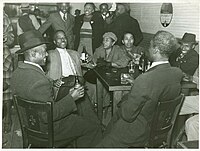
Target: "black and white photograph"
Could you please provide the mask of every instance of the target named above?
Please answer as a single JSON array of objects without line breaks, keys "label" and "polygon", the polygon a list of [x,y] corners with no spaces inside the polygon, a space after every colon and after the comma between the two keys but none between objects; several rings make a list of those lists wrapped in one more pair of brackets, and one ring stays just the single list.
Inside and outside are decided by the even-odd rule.
[{"label": "black and white photograph", "polygon": [[2,117],[1,124],[1,149],[27,149],[32,148],[39,149],[43,148],[66,149],[171,149],[199,149],[199,54],[200,0],[133,0],[125,1],[109,0],[95,1],[62,0],[58,1],[36,0],[23,1],[4,0],[0,2],[2,23],[1,30],[2,39],[1,48],[1,76],[0,80],[1,86],[1,111]]}]

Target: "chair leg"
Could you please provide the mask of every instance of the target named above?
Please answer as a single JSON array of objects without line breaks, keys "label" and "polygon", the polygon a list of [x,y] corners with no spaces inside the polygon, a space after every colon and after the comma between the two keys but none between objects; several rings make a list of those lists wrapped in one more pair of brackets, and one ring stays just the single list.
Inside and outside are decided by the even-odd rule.
[{"label": "chair leg", "polygon": [[182,138],[185,132],[185,126],[183,124],[183,126],[180,130],[180,131],[177,136],[174,140],[174,143],[173,141],[172,147],[176,147],[178,142],[181,141]]}]

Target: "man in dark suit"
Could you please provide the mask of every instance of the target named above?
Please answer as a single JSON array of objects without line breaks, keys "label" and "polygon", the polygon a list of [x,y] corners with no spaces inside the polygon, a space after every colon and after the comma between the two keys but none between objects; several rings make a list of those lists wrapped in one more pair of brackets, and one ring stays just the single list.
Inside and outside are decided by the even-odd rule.
[{"label": "man in dark suit", "polygon": [[149,54],[150,58],[149,59],[153,62],[149,70],[135,79],[134,84],[130,92],[122,98],[121,102],[118,103],[119,108],[109,124],[107,130],[106,130],[104,139],[96,147],[126,147],[133,146],[137,147],[143,145],[147,142],[150,131],[150,127],[149,126],[152,120],[154,111],[157,104],[158,100],[166,101],[172,99],[173,99],[179,95],[181,90],[181,85],[180,83],[183,75],[180,69],[175,67],[171,67],[168,61],[169,54],[173,51],[176,43],[176,39],[173,35],[168,32],[164,31],[158,31],[154,36],[150,43]]},{"label": "man in dark suit", "polygon": [[[101,137],[101,131],[100,126],[76,114],[77,107],[75,102],[84,96],[84,88],[81,86],[76,89],[73,88],[69,90],[69,94],[64,97],[58,101],[55,101],[52,89],[53,85],[61,86],[61,80],[53,84],[53,80],[46,76],[40,65],[45,64],[47,55],[46,49],[46,45],[40,32],[33,30],[35,31],[30,31],[23,34],[19,37],[19,41],[21,49],[19,52],[24,54],[25,61],[19,65],[13,74],[11,81],[11,86],[13,93],[25,99],[32,100],[39,102],[53,101],[53,110],[54,130],[54,134],[55,142],[56,146],[62,142],[66,143],[75,139],[77,140],[77,147],[91,147],[97,144],[97,143]],[[43,127],[46,127],[45,121]],[[41,116],[42,120],[45,118]]]},{"label": "man in dark suit", "polygon": [[73,29],[75,20],[74,16],[69,13],[70,4],[68,3],[58,3],[57,6],[58,10],[59,11],[51,14],[50,15],[47,20],[39,29],[39,31],[43,34],[51,25],[54,30],[55,31],[59,30],[63,30],[65,33],[67,37],[68,44],[68,48],[70,49],[74,49],[74,42]]},{"label": "man in dark suit", "polygon": [[177,67],[179,67],[186,75],[187,76],[193,76],[195,72],[199,65],[199,55],[195,50],[195,48],[197,44],[196,39],[196,35],[191,33],[185,33],[181,40],[180,41],[180,48],[171,55],[169,60],[171,65]]},{"label": "man in dark suit", "polygon": [[117,5],[115,13],[115,18],[114,18],[112,23],[109,26],[108,30],[116,34],[116,35],[118,39],[117,43],[118,45],[122,45],[122,39],[124,34],[128,32],[130,32],[134,35],[135,39],[134,44],[136,46],[141,42],[143,38],[143,34],[142,33],[138,22],[135,18],[131,17],[129,13],[130,13],[130,8],[129,4],[125,3],[117,3]]}]

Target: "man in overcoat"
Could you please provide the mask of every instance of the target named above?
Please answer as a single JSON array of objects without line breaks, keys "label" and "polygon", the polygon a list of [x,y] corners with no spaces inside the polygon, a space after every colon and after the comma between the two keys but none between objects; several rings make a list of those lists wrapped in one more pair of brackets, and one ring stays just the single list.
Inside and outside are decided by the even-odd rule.
[{"label": "man in overcoat", "polygon": [[125,3],[117,3],[115,14],[115,16],[112,23],[108,25],[108,31],[115,33],[118,39],[117,43],[115,44],[119,45],[123,45],[122,44],[123,35],[128,32],[130,32],[134,35],[135,39],[134,44],[136,46],[142,41],[143,37],[142,30],[141,32],[140,26],[138,22],[135,18],[131,17],[129,13],[130,13],[130,8],[129,4]]},{"label": "man in overcoat", "polygon": [[[40,32],[35,30],[24,33],[19,37],[19,41],[21,49],[17,53],[24,53],[25,61],[19,65],[13,74],[11,81],[11,87],[14,94],[20,97],[28,100],[32,100],[38,102],[45,102],[49,101],[53,102],[53,111],[54,129],[54,133],[55,145],[57,146],[62,143],[67,143],[73,140],[77,140],[77,147],[91,147],[97,144],[97,143],[101,137],[101,130],[98,124],[87,120],[83,117],[77,115],[76,112],[77,109],[76,102],[78,100],[84,96],[84,89],[82,86],[76,89],[70,89],[69,94],[64,97],[58,101],[55,101],[53,91],[53,85],[61,86],[61,81],[56,82],[58,83],[53,83],[53,80],[46,76],[40,65],[44,65],[46,61],[47,54],[46,49],[46,43],[43,38]],[[45,128],[47,125],[45,119],[42,115],[40,118],[44,122],[42,126]]]},{"label": "man in overcoat", "polygon": [[150,43],[149,53],[150,59],[153,63],[148,71],[136,78],[130,92],[122,98],[118,105],[119,108],[116,112],[108,126],[103,140],[96,147],[128,147],[132,146],[137,147],[145,145],[148,139],[150,131],[150,124],[152,120],[153,116],[158,100],[165,101],[173,99],[179,95],[181,90],[181,85],[180,83],[183,75],[180,69],[175,67],[171,67],[168,61],[169,54],[173,51],[176,43],[176,39],[171,33],[164,31],[158,31],[154,36]]}]

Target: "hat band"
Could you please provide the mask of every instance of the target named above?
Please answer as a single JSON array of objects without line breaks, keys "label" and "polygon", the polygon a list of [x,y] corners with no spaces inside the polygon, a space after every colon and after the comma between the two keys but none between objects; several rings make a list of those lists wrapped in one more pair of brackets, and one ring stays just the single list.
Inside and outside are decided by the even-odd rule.
[{"label": "hat band", "polygon": [[30,38],[32,39],[28,41],[23,44],[23,47],[26,47],[24,48],[28,47],[32,47],[36,46],[40,44],[43,44],[44,42],[45,41],[41,38]]}]

